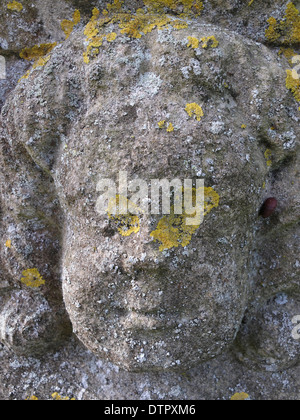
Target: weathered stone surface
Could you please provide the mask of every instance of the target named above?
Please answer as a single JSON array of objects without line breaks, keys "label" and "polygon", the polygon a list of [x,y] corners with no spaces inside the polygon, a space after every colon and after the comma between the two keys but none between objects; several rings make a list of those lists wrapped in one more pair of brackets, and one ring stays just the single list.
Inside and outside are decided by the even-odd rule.
[{"label": "weathered stone surface", "polygon": [[239,333],[236,345],[239,350],[238,355],[241,360],[253,367],[266,369],[268,371],[281,371],[289,368],[299,363],[300,357],[300,340],[296,340],[291,333],[295,327],[292,321],[300,306],[299,302],[300,301],[285,294],[280,294],[271,299],[261,308],[255,314],[251,313],[246,316],[242,327]]},{"label": "weathered stone surface", "polygon": [[61,315],[57,312],[53,315],[51,308],[47,300],[38,293],[34,294],[30,293],[26,290],[19,290],[9,293],[9,299],[6,300],[6,305],[1,298],[1,305],[2,309],[0,319],[0,340],[6,344],[14,353],[22,355],[41,356],[45,355],[48,351],[52,351],[56,349],[65,342],[68,337],[68,331],[62,328]]},{"label": "weathered stone surface", "polygon": [[[54,400],[51,396],[56,392],[63,397],[75,398],[85,400],[135,399],[142,400],[176,400],[180,399],[205,400],[228,400],[237,393],[247,393],[251,400],[297,400],[299,391],[298,384],[300,371],[299,366],[277,373],[249,369],[236,360],[230,353],[226,353],[211,361],[204,363],[189,371],[175,372],[159,372],[131,373],[124,371],[113,365],[98,358],[84,348],[81,344],[73,340],[61,350],[54,354],[48,354],[41,360],[33,358],[23,358],[7,352],[4,348],[0,350],[1,360],[1,378],[3,385],[0,389],[0,399],[23,400],[34,395],[40,399]],[[108,407],[111,402],[107,401]]]},{"label": "weathered stone surface", "polygon": [[[288,63],[269,48],[250,39],[261,40],[267,27],[265,15],[256,14],[263,7],[262,2],[254,2],[253,25],[242,30],[233,17],[229,30],[223,28],[230,16],[242,17],[246,10],[236,2],[224,2],[224,13],[219,14],[218,26],[207,24],[219,11],[218,5],[213,2],[203,10],[203,18],[189,19],[187,28],[173,28],[174,14],[150,21],[138,14],[148,34],[142,35],[123,21],[125,33],[120,33],[119,22],[89,27],[99,31],[97,40],[79,25],[63,44],[57,36],[48,40],[59,44],[21,80],[3,107],[1,139],[1,219],[0,340],[9,348],[26,357],[44,355],[61,344],[66,347],[56,357],[74,366],[77,353],[87,363],[81,371],[87,379],[96,365],[115,381],[119,374],[123,379],[117,391],[96,391],[98,380],[84,379],[83,390],[71,386],[72,375],[65,375],[71,390],[63,387],[53,390],[83,398],[125,397],[156,398],[193,398],[195,392],[178,373],[166,373],[167,386],[153,373],[123,374],[101,361],[106,359],[124,370],[149,372],[175,368],[185,372],[196,365],[200,371],[189,371],[198,386],[200,376],[212,366],[231,378],[221,384],[215,394],[213,384],[207,392],[201,386],[196,398],[228,398],[236,392],[245,391],[237,386],[234,368],[245,378],[240,362],[247,364],[253,380],[268,386],[254,368],[281,371],[295,366],[299,360],[299,342],[292,337],[292,317],[300,314],[299,297],[299,113],[295,99],[285,84]],[[119,170],[127,172],[129,180],[205,178],[206,201],[214,200],[200,228],[187,231],[183,219],[177,220],[144,214],[139,215],[139,226],[129,234],[127,228],[133,228],[132,217],[118,219],[96,212],[100,194],[96,187],[101,178],[118,179]],[[269,196],[276,196],[280,205],[271,219],[263,220],[258,215],[261,204]],[[147,382],[157,381],[159,391],[137,392],[135,374]],[[67,345],[70,328],[69,316],[74,333],[95,356],[86,351],[75,341]],[[46,33],[50,33],[56,23],[56,5],[50,20],[44,15]],[[5,398],[27,397],[26,386],[21,386]],[[48,354],[43,371],[52,370],[56,362]],[[186,388],[171,391],[168,387],[180,378]],[[180,232],[172,236],[159,227],[175,228]],[[285,12],[274,3],[279,21]],[[121,389],[123,380],[131,382],[131,389]],[[87,16],[82,4],[76,4],[85,20]],[[253,398],[261,397],[247,382],[248,391],[253,390]],[[280,298],[286,294],[289,300],[280,306]],[[46,385],[41,392],[44,398],[51,386]],[[13,364],[22,364],[25,359],[14,358]],[[13,357],[3,350],[3,361]],[[269,387],[262,397],[272,396]],[[30,359],[28,367],[40,363]],[[201,112],[197,118],[190,110]],[[273,398],[286,396],[278,392]],[[229,346],[239,363],[228,351]],[[36,377],[36,388],[42,385]]]}]

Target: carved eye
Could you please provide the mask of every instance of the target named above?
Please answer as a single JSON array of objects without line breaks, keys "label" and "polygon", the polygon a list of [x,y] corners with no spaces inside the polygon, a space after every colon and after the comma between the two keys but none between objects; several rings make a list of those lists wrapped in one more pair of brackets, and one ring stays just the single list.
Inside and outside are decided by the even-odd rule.
[{"label": "carved eye", "polygon": [[259,213],[263,218],[267,218],[271,216],[275,211],[278,205],[278,202],[276,198],[272,197],[267,199],[262,206]]}]

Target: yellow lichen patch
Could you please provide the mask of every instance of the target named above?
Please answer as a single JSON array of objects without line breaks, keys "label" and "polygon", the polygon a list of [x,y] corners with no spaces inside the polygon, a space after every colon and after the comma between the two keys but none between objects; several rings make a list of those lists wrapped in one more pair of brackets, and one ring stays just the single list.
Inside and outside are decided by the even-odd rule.
[{"label": "yellow lichen patch", "polygon": [[73,16],[73,21],[75,25],[79,24],[81,20],[81,16],[80,11],[76,9]]},{"label": "yellow lichen patch", "polygon": [[300,12],[292,2],[290,2],[287,6],[285,18],[285,25],[282,26],[284,26],[286,31],[285,40],[286,43],[299,43],[300,41]]},{"label": "yellow lichen patch", "polygon": [[285,17],[279,22],[273,16],[267,20],[269,26],[266,30],[265,35],[268,41],[273,43],[279,40],[282,44],[287,45],[298,43],[300,42],[300,12],[292,2],[287,5]]},{"label": "yellow lichen patch", "polygon": [[196,103],[189,103],[188,105],[187,103],[185,110],[191,118],[194,114],[199,122],[201,119],[204,115],[204,113],[201,106]]},{"label": "yellow lichen patch", "polygon": [[108,42],[112,42],[115,41],[116,37],[117,39],[117,34],[114,32],[111,33],[106,35],[106,39]]},{"label": "yellow lichen patch", "polygon": [[[90,58],[94,57],[99,54],[99,49],[103,44],[104,39],[106,38],[108,42],[113,42],[117,37],[117,33],[113,32],[106,34],[103,33],[99,35],[99,30],[109,23],[113,23],[112,17],[108,16],[110,14],[106,9],[101,14],[108,15],[104,18],[100,18],[100,12],[98,8],[93,8],[92,15],[91,19],[86,26],[84,32],[85,35],[89,44],[85,52],[83,53],[84,61],[87,65],[90,61]],[[119,7],[121,7],[121,3],[116,1],[113,5],[107,4],[109,10],[119,10]]]},{"label": "yellow lichen patch", "polygon": [[[28,61],[34,61],[32,69],[36,69],[36,68],[44,66],[50,59],[51,57],[49,53],[50,53],[57,44],[56,42],[52,43],[36,45],[30,48],[26,48],[21,51],[20,56],[22,58]],[[22,79],[26,79],[30,76],[31,70],[29,70],[19,79],[19,83]]]},{"label": "yellow lichen patch", "polygon": [[267,21],[268,25],[269,23],[269,28],[265,31],[265,35],[267,39],[271,42],[274,42],[278,40],[281,36],[280,32],[279,31],[279,26],[276,19],[273,17],[269,18]]},{"label": "yellow lichen patch", "polygon": [[167,130],[168,133],[169,131],[169,133],[174,131],[175,128],[174,127],[172,123],[169,123]]},{"label": "yellow lichen patch", "polygon": [[248,399],[249,399],[249,395],[248,394],[243,392],[244,393],[237,393],[231,397],[231,401],[244,401]]},{"label": "yellow lichen patch", "polygon": [[242,129],[246,129],[247,127],[247,125],[246,124],[242,124],[241,127]]},{"label": "yellow lichen patch", "polygon": [[18,80],[18,84],[21,80],[26,79],[28,78],[30,74],[30,70],[29,70]]},{"label": "yellow lichen patch", "polygon": [[[109,202],[107,212],[110,220],[112,220],[116,225],[120,234],[124,237],[128,237],[133,234],[137,234],[140,230],[140,220],[138,215],[128,212],[125,214],[119,214],[123,212],[119,211],[123,207],[128,208],[129,204],[135,209],[137,213],[141,213],[140,209],[132,203],[125,197],[117,195],[115,199],[111,199]],[[114,212],[113,210],[116,206],[116,211]]]},{"label": "yellow lichen patch", "polygon": [[[137,9],[135,13],[131,13],[122,9],[124,1],[116,0],[110,4],[107,4],[106,9],[102,11],[102,16],[97,8],[94,9],[90,22],[86,26],[84,32],[89,43],[87,50],[83,53],[84,62],[88,64],[91,58],[99,54],[99,48],[102,44],[105,37],[108,42],[114,41],[118,34],[114,32],[106,34],[106,28],[113,24],[118,24],[121,34],[124,34],[131,38],[139,39],[151,32],[155,29],[160,30],[170,25],[175,29],[186,29],[188,25],[184,18],[176,19],[164,12],[164,6],[167,4],[172,6],[180,3],[178,1],[156,2],[151,1],[145,3],[147,10],[141,9]],[[182,0],[183,9],[195,9],[197,5],[198,1]]]},{"label": "yellow lichen patch", "polygon": [[85,64],[89,64],[90,60],[88,53],[88,52],[89,51],[83,53],[83,60]]},{"label": "yellow lichen patch", "polygon": [[175,29],[179,30],[188,28],[188,23],[182,20],[172,20],[174,21],[170,21],[170,25]]},{"label": "yellow lichen patch", "polygon": [[[174,131],[175,129],[174,125],[170,122],[169,122],[167,126],[167,132],[169,132],[169,133]],[[161,120],[163,121],[158,122],[158,127],[161,129],[165,128],[166,124],[166,120]]]},{"label": "yellow lichen patch", "polygon": [[10,249],[12,245],[12,241],[10,239],[6,241],[5,246]]},{"label": "yellow lichen patch", "polygon": [[124,237],[128,237],[132,235],[133,234],[137,234],[140,230],[140,223],[139,218],[137,215],[133,215],[127,214],[129,215],[123,215],[111,216],[110,218],[116,222],[118,226],[118,232]]},{"label": "yellow lichen patch", "polygon": [[61,396],[56,392],[52,394],[52,398],[57,401],[73,401],[71,400],[75,401],[75,398],[71,398],[71,399],[68,397],[63,397]]},{"label": "yellow lichen patch", "polygon": [[63,31],[65,35],[66,39],[68,39],[72,32],[74,28],[74,24],[73,21],[67,20],[63,20],[61,23],[61,28]]},{"label": "yellow lichen patch", "polygon": [[[172,213],[163,217],[159,222],[157,228],[150,235],[154,240],[161,243],[159,250],[162,251],[181,246],[184,247],[188,246],[192,239],[193,234],[199,229],[200,225],[187,225],[187,220],[189,217],[184,210],[182,215],[174,215],[174,206],[172,209]],[[213,188],[209,187],[210,188],[204,188],[204,216],[208,215],[212,210],[214,208],[218,207],[220,198],[217,192]],[[193,189],[194,193],[197,190]]]},{"label": "yellow lichen patch", "polygon": [[199,16],[203,9],[203,2],[200,0],[144,0],[144,4],[150,11],[154,11],[158,13],[163,13],[165,8],[175,12],[181,10],[182,10],[181,15],[185,16],[194,15]]},{"label": "yellow lichen patch", "polygon": [[29,48],[25,48],[21,51],[20,56],[23,59],[30,61],[36,60],[49,54],[57,44],[56,42],[54,43],[49,43],[37,45],[34,46]]},{"label": "yellow lichen patch", "polygon": [[[34,63],[32,67],[33,70],[39,67],[45,66],[46,63],[50,60],[51,56],[49,55],[45,57],[41,57],[37,59]],[[31,70],[29,70],[19,79],[19,83],[22,79],[27,79],[29,76],[31,72]]]},{"label": "yellow lichen patch", "polygon": [[27,401],[31,400],[32,401],[36,401],[39,399],[37,397],[33,395],[34,396],[27,397],[26,399]]},{"label": "yellow lichen patch", "polygon": [[269,149],[267,149],[264,155],[266,159],[266,162],[268,167],[272,166],[272,151]]},{"label": "yellow lichen patch", "polygon": [[300,79],[298,79],[294,78],[294,75],[292,70],[287,70],[286,73],[287,71],[286,85],[287,89],[290,89],[298,103],[299,101],[300,103]]},{"label": "yellow lichen patch", "polygon": [[73,15],[73,19],[71,20],[64,19],[61,23],[61,27],[64,33],[65,33],[66,39],[68,39],[72,32],[75,26],[79,24],[81,19],[81,16],[79,10],[75,10],[74,14]]},{"label": "yellow lichen patch", "polygon": [[216,36],[210,36],[206,37],[200,38],[203,43],[202,48],[206,49],[209,48],[217,48],[219,44],[219,41],[214,37]]},{"label": "yellow lichen patch", "polygon": [[40,57],[33,65],[33,69],[38,68],[36,67],[41,67],[45,66],[48,61],[50,60],[51,56],[49,55],[45,57]]},{"label": "yellow lichen patch", "polygon": [[198,38],[189,36],[188,39],[189,42],[188,43],[187,47],[190,47],[195,49],[199,48],[199,44],[200,42]]},{"label": "yellow lichen patch", "polygon": [[170,16],[163,14],[151,14],[146,12],[142,9],[138,9],[135,15],[132,15],[130,21],[121,21],[119,25],[122,34],[125,34],[132,38],[140,39],[142,36],[147,34],[151,32],[156,28],[161,29],[173,20]]},{"label": "yellow lichen patch", "polygon": [[119,12],[121,9],[124,3],[124,0],[114,0],[113,3],[109,4],[107,4],[107,8],[108,12]]},{"label": "yellow lichen patch", "polygon": [[37,288],[45,284],[45,280],[42,277],[39,272],[35,267],[34,269],[30,269],[23,271],[22,275],[21,282],[27,286],[33,288]]},{"label": "yellow lichen patch", "polygon": [[155,240],[161,243],[159,250],[162,251],[180,246],[185,247],[191,242],[192,236],[200,226],[187,226],[186,221],[187,215],[178,215],[170,214],[172,215],[165,216],[160,220],[158,224],[157,229],[149,235]]},{"label": "yellow lichen patch", "polygon": [[204,189],[204,216],[208,215],[213,209],[219,207],[220,197],[218,193],[211,187],[208,187]]},{"label": "yellow lichen patch", "polygon": [[97,35],[99,31],[96,29],[97,21],[98,17],[99,19],[100,11],[96,8],[94,8],[92,12],[92,17],[88,24],[87,24],[85,28],[84,33],[87,38],[87,39],[91,39],[96,35]]},{"label": "yellow lichen patch", "polygon": [[103,44],[103,40],[105,39],[105,35],[101,35],[99,36],[95,36],[91,42],[90,40],[90,42],[85,53],[83,54],[84,58],[84,62],[88,64],[90,60],[91,57],[94,57],[99,54],[99,46],[100,48]]},{"label": "yellow lichen patch", "polygon": [[288,59],[290,65],[293,65],[292,58],[297,55],[295,51],[291,48],[287,48],[281,47],[278,53],[279,57],[280,55],[284,55],[284,57]]},{"label": "yellow lichen patch", "polygon": [[10,11],[14,11],[21,12],[23,9],[23,5],[20,3],[16,1],[14,1],[7,4],[7,9],[12,10]]}]

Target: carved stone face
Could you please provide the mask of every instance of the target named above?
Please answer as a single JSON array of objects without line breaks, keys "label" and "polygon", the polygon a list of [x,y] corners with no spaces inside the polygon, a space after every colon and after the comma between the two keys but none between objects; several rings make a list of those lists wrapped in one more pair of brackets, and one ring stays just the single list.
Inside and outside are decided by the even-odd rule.
[{"label": "carved stone face", "polygon": [[[84,82],[90,96],[88,107],[70,133],[67,152],[63,151],[56,163],[57,180],[63,185],[61,196],[66,203],[66,224],[63,259],[64,272],[63,281],[64,298],[76,335],[94,352],[127,369],[158,369],[179,366],[187,367],[215,356],[234,340],[246,308],[251,277],[251,254],[258,212],[268,171],[265,155],[266,147],[259,142],[257,125],[271,124],[266,114],[272,99],[262,91],[273,74],[281,75],[280,69],[269,65],[266,51],[254,45],[245,46],[233,34],[222,34],[215,28],[194,25],[192,33],[199,39],[213,35],[221,41],[218,48],[189,49],[184,41],[192,31],[154,32],[144,41],[126,41],[104,46],[100,55],[86,66]],[[99,178],[109,178],[117,183],[120,170],[127,173],[129,182],[138,178],[150,183],[152,179],[205,178],[207,214],[203,224],[191,234],[182,223],[163,216],[140,215],[138,221],[129,217],[118,218],[97,214],[96,205],[101,193],[96,191]],[[187,104],[201,105],[204,116],[188,115]],[[175,131],[167,131],[171,123]],[[232,62],[233,50],[236,62]],[[242,87],[240,79],[246,80]]]},{"label": "carved stone face", "polygon": [[[284,80],[284,71],[266,48],[211,26],[194,23],[184,30],[167,29],[155,30],[140,39],[132,40],[121,34],[113,42],[105,41],[97,55],[84,64],[82,56],[82,38],[74,35],[67,47],[55,50],[43,73],[34,81],[25,83],[24,92],[30,93],[30,83],[41,89],[43,99],[27,98],[21,108],[25,121],[25,138],[18,134],[37,163],[51,174],[62,212],[64,222],[61,259],[64,301],[75,333],[86,346],[99,356],[130,370],[151,370],[178,367],[186,368],[214,357],[234,341],[246,309],[254,270],[252,262],[254,254],[259,209],[269,184],[270,169],[266,161],[266,143],[276,151],[275,165],[286,156],[283,140],[288,117],[285,104],[293,102],[283,83],[277,91],[269,92],[270,80]],[[136,218],[128,216],[119,218],[97,213],[97,202],[101,193],[96,189],[100,179],[109,178],[117,183],[119,171],[126,171],[129,180],[142,179],[149,184],[152,179],[205,179],[206,216],[200,227],[188,230],[183,219],[160,215],[141,214]],[[56,152],[46,156],[51,142],[43,121],[50,125],[55,117]],[[30,130],[35,114],[40,111],[40,118],[34,136]],[[276,124],[278,137],[270,128]],[[109,31],[119,31],[115,25]],[[197,49],[195,39],[201,40]]]}]

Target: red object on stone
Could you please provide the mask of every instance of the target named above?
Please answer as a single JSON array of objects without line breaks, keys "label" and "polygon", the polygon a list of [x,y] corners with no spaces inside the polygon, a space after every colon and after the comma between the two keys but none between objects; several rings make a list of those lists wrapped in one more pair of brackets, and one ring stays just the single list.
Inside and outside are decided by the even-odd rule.
[{"label": "red object on stone", "polygon": [[263,218],[267,218],[271,216],[274,212],[276,209],[278,205],[278,202],[276,198],[272,197],[273,198],[268,198],[264,203],[262,207],[261,206],[260,214]]}]

